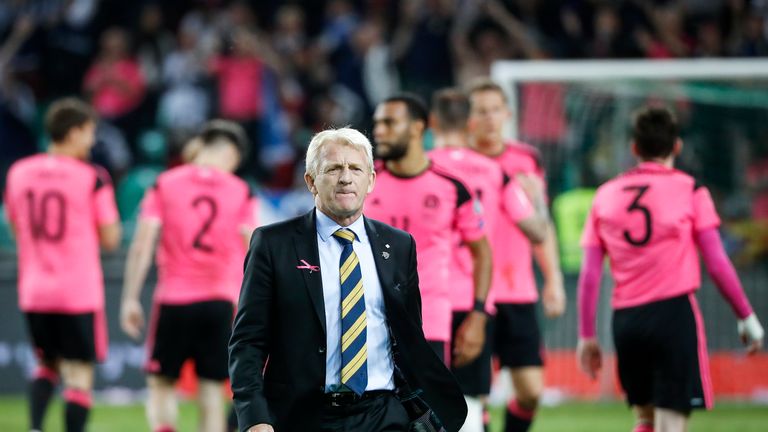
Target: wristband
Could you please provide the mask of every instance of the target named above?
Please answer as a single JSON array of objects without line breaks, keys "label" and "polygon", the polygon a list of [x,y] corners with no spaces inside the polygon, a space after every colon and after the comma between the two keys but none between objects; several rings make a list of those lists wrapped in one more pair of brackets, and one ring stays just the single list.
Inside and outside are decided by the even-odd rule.
[{"label": "wristband", "polygon": [[474,304],[472,310],[473,311],[481,312],[485,314],[486,313],[485,304],[485,300],[475,299]]}]

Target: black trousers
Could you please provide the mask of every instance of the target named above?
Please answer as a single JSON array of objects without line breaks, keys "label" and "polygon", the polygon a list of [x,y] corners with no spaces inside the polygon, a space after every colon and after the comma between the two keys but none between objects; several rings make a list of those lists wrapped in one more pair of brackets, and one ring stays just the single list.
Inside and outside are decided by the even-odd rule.
[{"label": "black trousers", "polygon": [[407,413],[397,398],[391,393],[384,393],[374,397],[341,406],[325,405],[320,432],[404,432],[408,430],[409,420]]}]

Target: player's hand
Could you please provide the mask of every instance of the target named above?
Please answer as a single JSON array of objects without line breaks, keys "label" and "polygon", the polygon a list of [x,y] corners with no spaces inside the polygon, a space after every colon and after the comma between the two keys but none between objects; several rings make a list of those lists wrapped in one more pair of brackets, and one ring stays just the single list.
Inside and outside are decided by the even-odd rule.
[{"label": "player's hand", "polygon": [[473,311],[468,314],[457,330],[455,340],[453,355],[453,366],[460,367],[469,364],[479,356],[482,351],[485,340],[485,330],[487,317],[484,312]]},{"label": "player's hand", "polygon": [[140,338],[144,325],[144,316],[143,309],[139,301],[135,300],[123,300],[121,307],[121,311],[120,318],[122,330],[130,337],[137,340]]},{"label": "player's hand", "polygon": [[764,338],[764,330],[762,326],[754,313],[742,320],[738,320],[737,329],[738,333],[742,342],[746,345],[748,354],[754,354],[762,347]]},{"label": "player's hand", "polygon": [[577,347],[577,356],[580,368],[584,372],[593,379],[596,379],[598,373],[601,369],[602,365],[602,360],[601,349],[597,340],[594,338],[581,339],[580,337]]},{"label": "player's hand", "polygon": [[566,306],[566,297],[562,277],[558,278],[551,278],[551,280],[547,280],[542,291],[542,302],[544,313],[547,318],[555,318],[564,314]]},{"label": "player's hand", "polygon": [[271,425],[262,423],[263,424],[258,424],[249,428],[247,432],[274,432],[274,430],[272,426]]}]

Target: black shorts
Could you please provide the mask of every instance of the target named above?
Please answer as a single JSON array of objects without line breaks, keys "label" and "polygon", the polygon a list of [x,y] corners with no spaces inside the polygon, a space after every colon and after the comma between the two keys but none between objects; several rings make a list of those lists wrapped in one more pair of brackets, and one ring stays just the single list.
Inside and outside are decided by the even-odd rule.
[{"label": "black shorts", "polygon": [[228,343],[231,333],[234,310],[231,301],[206,301],[182,305],[155,305],[147,342],[147,348],[151,355],[145,367],[148,373],[175,379],[179,379],[181,368],[187,359],[193,359],[197,375],[201,378],[219,381],[224,380],[228,377]]},{"label": "black shorts", "polygon": [[[451,370],[459,384],[464,395],[473,396],[481,396],[490,394],[492,369],[492,351],[493,319],[487,319],[485,344],[479,356],[471,363],[461,367],[457,367],[451,366]],[[458,312],[454,311],[452,321],[452,341],[455,341],[456,332],[458,328],[467,316],[468,312]]]},{"label": "black shorts", "polygon": [[516,304],[506,303],[496,303],[497,313],[494,328],[494,350],[502,366],[512,368],[516,368],[532,366],[543,366],[542,344],[535,303]]},{"label": "black shorts", "polygon": [[429,345],[435,353],[446,366],[448,366],[450,361],[451,356],[449,350],[449,346],[448,342],[443,341],[431,340],[427,340]]},{"label": "black shorts", "polygon": [[103,312],[93,312],[76,314],[27,312],[26,317],[28,327],[36,355],[42,361],[54,361],[60,359],[90,362],[105,360],[107,348],[107,331]]},{"label": "black shorts", "polygon": [[651,405],[686,413],[693,409],[711,406],[712,396],[703,324],[694,295],[684,295],[639,306],[615,310],[613,316],[613,333],[620,381],[630,405]]}]

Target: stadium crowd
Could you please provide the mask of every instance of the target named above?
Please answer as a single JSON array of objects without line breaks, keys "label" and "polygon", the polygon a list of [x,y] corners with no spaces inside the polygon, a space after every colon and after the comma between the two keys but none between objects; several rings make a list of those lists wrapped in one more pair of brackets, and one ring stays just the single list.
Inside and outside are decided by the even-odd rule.
[{"label": "stadium crowd", "polygon": [[[589,0],[547,1],[542,0],[296,1],[260,1],[190,0],[125,2],[89,0],[11,0],[0,3],[0,105],[1,179],[12,161],[36,151],[44,141],[40,118],[50,100],[66,95],[86,96],[101,116],[94,159],[106,167],[118,182],[133,166],[154,161],[141,144],[159,136],[168,146],[161,151],[161,163],[175,164],[182,144],[205,120],[217,116],[238,121],[246,130],[254,148],[242,173],[273,189],[285,189],[296,183],[295,170],[311,134],[329,125],[349,125],[371,131],[371,115],[377,103],[399,90],[412,91],[428,100],[434,90],[451,85],[463,85],[475,77],[488,75],[491,63],[499,59],[645,58],[759,56],[768,54],[765,2],[745,0],[633,0],[611,1]],[[523,137],[536,142],[535,136]]]}]

